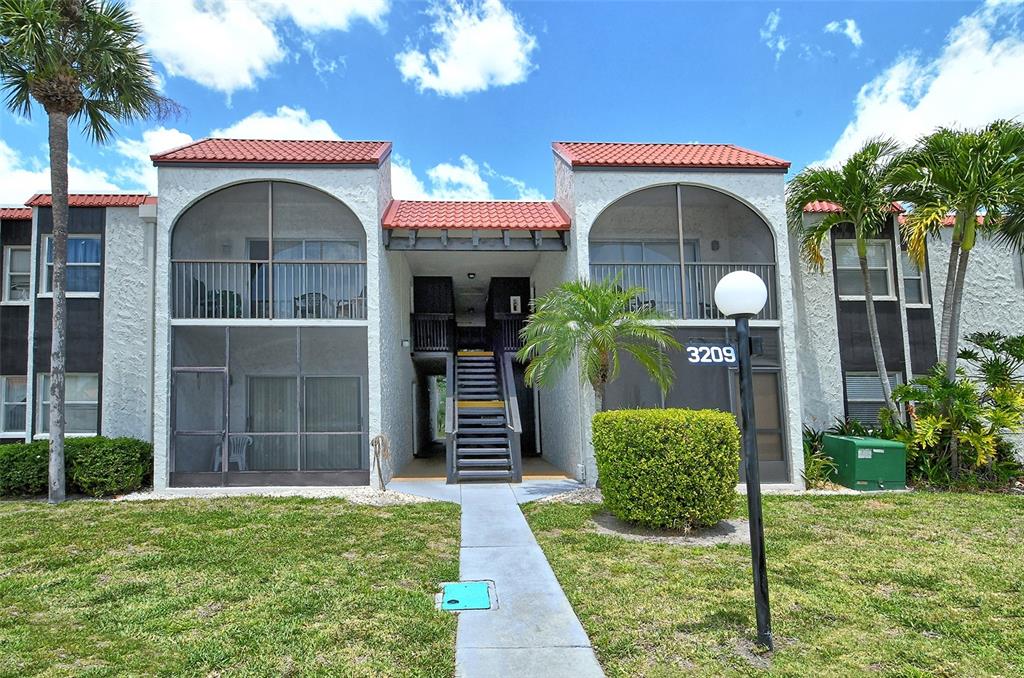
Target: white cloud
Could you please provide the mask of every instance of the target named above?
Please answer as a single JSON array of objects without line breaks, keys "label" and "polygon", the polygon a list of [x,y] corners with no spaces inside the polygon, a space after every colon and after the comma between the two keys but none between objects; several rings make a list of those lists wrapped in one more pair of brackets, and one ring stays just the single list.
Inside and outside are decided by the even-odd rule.
[{"label": "white cloud", "polygon": [[521,180],[497,172],[485,163],[481,165],[467,155],[460,155],[459,164],[441,163],[427,170],[429,185],[417,176],[408,160],[393,153],[391,171],[392,193],[395,198],[404,199],[469,200],[489,200],[495,197],[489,180],[497,179],[506,183],[516,191],[519,200],[541,200],[545,199],[540,191],[527,185]]},{"label": "white cloud", "polygon": [[[0,139],[0,205],[21,205],[35,193],[46,193],[50,191],[50,179],[49,168],[45,161],[45,151],[34,157],[19,153]],[[121,190],[112,177],[102,170],[83,168],[72,155],[69,159],[69,185],[74,192],[116,192]]]},{"label": "white cloud", "polygon": [[862,46],[864,41],[855,20],[851,18],[847,18],[842,20],[834,20],[825,25],[824,29],[825,33],[843,34],[849,39],[854,47],[858,48]]},{"label": "white cloud", "polygon": [[188,134],[176,129],[169,129],[161,126],[144,132],[142,139],[120,139],[115,142],[114,149],[128,161],[117,172],[118,179],[124,184],[135,187],[142,186],[148,193],[157,194],[157,169],[153,166],[150,156],[157,153],[166,151],[192,142],[193,138]]},{"label": "white cloud", "polygon": [[279,106],[274,114],[257,111],[227,127],[213,130],[210,135],[214,137],[260,139],[286,139],[290,140],[323,139],[337,140],[341,138],[325,119],[313,119],[305,109]]},{"label": "white cloud", "polygon": [[388,0],[228,0],[132,0],[131,7],[142,24],[146,46],[171,76],[186,77],[212,89],[228,93],[254,87],[256,81],[267,76],[271,67],[286,58],[287,50],[279,38],[281,22],[291,21],[303,32],[315,33],[330,30],[347,30],[352,22],[360,19],[382,28],[384,19],[389,7]]},{"label": "white cloud", "polygon": [[536,38],[525,30],[520,19],[497,0],[486,0],[469,6],[450,0],[445,4],[435,4],[428,12],[435,18],[430,30],[438,37],[438,44],[426,53],[412,47],[396,55],[396,63],[404,80],[414,82],[420,91],[431,90],[441,95],[456,96],[487,89],[493,86],[505,86],[524,82],[534,67],[530,58],[537,45]]},{"label": "white cloud", "polygon": [[789,45],[788,39],[784,36],[779,34],[778,31],[781,20],[781,10],[777,8],[768,14],[759,32],[761,40],[775,55],[776,62],[779,61]]},{"label": "white cloud", "polygon": [[906,144],[940,126],[980,126],[999,118],[1024,117],[1024,88],[1012,86],[1024,72],[1024,38],[1019,27],[1022,5],[1018,2],[991,2],[977,11],[962,18],[948,34],[940,54],[932,60],[923,60],[916,54],[906,54],[900,57],[883,72],[862,87],[856,98],[853,118],[821,163],[833,165],[843,161],[871,137],[884,134]]}]

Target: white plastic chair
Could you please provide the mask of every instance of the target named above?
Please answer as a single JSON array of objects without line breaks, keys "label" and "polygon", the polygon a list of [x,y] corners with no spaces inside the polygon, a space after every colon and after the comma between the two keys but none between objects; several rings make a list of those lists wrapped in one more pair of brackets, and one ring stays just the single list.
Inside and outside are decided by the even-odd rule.
[{"label": "white plastic chair", "polygon": [[[253,438],[248,436],[232,436],[229,440],[229,453],[228,464],[235,463],[240,471],[247,471],[247,451],[254,443]],[[215,449],[213,463],[213,471],[218,473],[221,469],[222,455],[222,445],[218,444]]]}]

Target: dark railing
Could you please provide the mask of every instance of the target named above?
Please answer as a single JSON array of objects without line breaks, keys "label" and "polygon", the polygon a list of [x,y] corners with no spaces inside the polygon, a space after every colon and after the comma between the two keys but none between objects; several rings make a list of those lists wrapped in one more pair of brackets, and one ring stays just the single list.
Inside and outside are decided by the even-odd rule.
[{"label": "dark railing", "polygon": [[[686,263],[681,273],[679,264],[592,264],[590,268],[592,280],[604,280],[618,278],[622,288],[637,287],[643,288],[644,292],[635,303],[653,308],[671,319],[716,320],[724,319],[714,304],[714,289],[718,282],[728,273],[740,270],[751,271],[763,279],[768,289],[768,299],[763,311],[755,318],[761,320],[778,320],[778,312],[775,279],[775,264],[771,263]],[[685,299],[683,294],[685,278]]]},{"label": "dark railing", "polygon": [[496,346],[499,352],[517,352],[523,345],[521,331],[525,327],[527,318],[526,314],[516,314],[494,313],[494,320],[496,335],[493,339],[497,342]]},{"label": "dark railing", "polygon": [[511,482],[522,482],[521,439],[522,427],[515,379],[512,364],[512,353],[504,352],[500,357],[501,377],[506,416],[506,425],[509,430],[509,446],[511,466]]},{"label": "dark railing", "polygon": [[411,318],[412,337],[414,351],[432,352],[450,352],[454,350],[454,341],[455,327],[454,315],[450,313],[412,313]]},{"label": "dark railing", "polygon": [[359,262],[273,262],[257,260],[233,261],[176,260],[172,262],[172,317],[179,319],[297,319],[366,319],[366,263]]}]

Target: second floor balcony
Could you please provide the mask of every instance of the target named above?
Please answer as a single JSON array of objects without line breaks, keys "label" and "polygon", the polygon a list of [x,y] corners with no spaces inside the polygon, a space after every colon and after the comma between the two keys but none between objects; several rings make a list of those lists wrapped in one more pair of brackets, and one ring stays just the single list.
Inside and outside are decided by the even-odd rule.
[{"label": "second floor balcony", "polygon": [[366,262],[303,261],[299,262],[173,260],[171,271],[171,316],[176,319],[300,319],[365,320],[367,316],[366,295]]},{"label": "second floor balcony", "polygon": [[714,302],[714,290],[720,280],[728,273],[740,270],[751,271],[763,279],[768,289],[768,299],[763,310],[755,319],[760,320],[778,320],[775,263],[744,263],[740,262],[720,263],[710,262],[690,263],[681,265],[677,263],[638,263],[590,264],[590,275],[593,280],[608,280],[617,278],[622,289],[637,287],[645,290],[637,299],[637,304],[647,305],[663,314],[667,319],[706,320],[725,320],[724,316],[719,312]]}]

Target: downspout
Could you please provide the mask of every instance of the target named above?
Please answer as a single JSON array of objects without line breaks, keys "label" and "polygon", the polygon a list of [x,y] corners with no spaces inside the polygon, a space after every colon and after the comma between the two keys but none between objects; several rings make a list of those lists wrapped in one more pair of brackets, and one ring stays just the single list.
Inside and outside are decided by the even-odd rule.
[{"label": "downspout", "polygon": [[31,259],[29,301],[27,336],[26,389],[26,415],[25,442],[32,442],[34,435],[35,409],[35,377],[34,373],[35,325],[36,306],[38,301],[38,269],[40,262],[38,251],[38,215],[39,207],[33,208],[32,227],[30,242],[30,255]]}]

